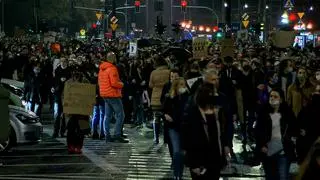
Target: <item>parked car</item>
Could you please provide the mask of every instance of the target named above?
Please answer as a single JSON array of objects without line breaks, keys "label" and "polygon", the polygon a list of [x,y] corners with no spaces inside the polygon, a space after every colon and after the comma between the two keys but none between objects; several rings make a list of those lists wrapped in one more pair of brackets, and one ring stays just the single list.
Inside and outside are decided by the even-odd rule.
[{"label": "parked car", "polygon": [[20,97],[21,98],[22,98],[24,90],[23,91],[24,87],[24,82],[16,81],[17,80],[5,79],[1,79],[1,85],[7,89],[12,93]]},{"label": "parked car", "polygon": [[25,108],[9,105],[10,130],[8,139],[5,143],[1,143],[2,147],[0,145],[0,152],[6,151],[8,150],[13,146],[17,144],[33,143],[37,143],[41,141],[42,137],[43,129],[42,125],[40,122],[40,118],[34,113],[30,111],[25,110]]},{"label": "parked car", "polygon": [[9,110],[8,106],[10,93],[6,89],[1,86],[0,87],[0,115],[1,119],[0,124],[0,152],[6,149],[9,143],[10,126],[9,115]]}]

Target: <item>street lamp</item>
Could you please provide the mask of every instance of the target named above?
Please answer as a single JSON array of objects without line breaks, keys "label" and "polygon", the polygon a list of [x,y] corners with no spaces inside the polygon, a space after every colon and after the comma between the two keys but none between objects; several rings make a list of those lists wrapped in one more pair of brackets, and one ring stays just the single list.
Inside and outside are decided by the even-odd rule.
[{"label": "street lamp", "polygon": [[228,5],[225,1],[224,6],[224,7],[228,7]]},{"label": "street lamp", "polygon": [[248,8],[248,4],[245,4],[244,7],[246,10]]},{"label": "street lamp", "polygon": [[265,8],[268,9],[269,9],[269,6],[267,4]]},{"label": "street lamp", "polygon": [[312,11],[314,10],[314,7],[312,6],[310,6],[309,10]]}]

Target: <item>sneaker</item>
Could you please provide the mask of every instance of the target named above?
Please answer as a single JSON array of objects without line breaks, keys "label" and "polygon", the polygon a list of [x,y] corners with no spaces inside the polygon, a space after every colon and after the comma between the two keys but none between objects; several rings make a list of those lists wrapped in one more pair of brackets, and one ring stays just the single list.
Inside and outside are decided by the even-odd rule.
[{"label": "sneaker", "polygon": [[115,138],[113,142],[118,143],[129,143],[129,141],[121,137],[117,137],[119,138]]},{"label": "sneaker", "polygon": [[123,134],[120,136],[125,139],[128,137],[127,135]]}]

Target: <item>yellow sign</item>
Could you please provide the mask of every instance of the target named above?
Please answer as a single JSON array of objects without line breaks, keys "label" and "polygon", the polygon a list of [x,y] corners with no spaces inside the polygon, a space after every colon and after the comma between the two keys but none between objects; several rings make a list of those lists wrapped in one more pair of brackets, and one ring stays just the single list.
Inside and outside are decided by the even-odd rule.
[{"label": "yellow sign", "polygon": [[119,24],[111,24],[111,27],[114,32],[117,28],[119,26],[117,25]]},{"label": "yellow sign", "polygon": [[247,28],[249,24],[249,21],[247,19],[246,21],[242,21],[244,27]]},{"label": "yellow sign", "polygon": [[100,20],[101,20],[103,14],[101,12],[97,12],[96,15],[97,19]]},{"label": "yellow sign", "polygon": [[297,13],[300,19],[302,19],[305,13],[304,12],[301,12]]},{"label": "yellow sign", "polygon": [[80,35],[83,36],[85,36],[86,32],[84,29],[81,29],[80,31]]}]

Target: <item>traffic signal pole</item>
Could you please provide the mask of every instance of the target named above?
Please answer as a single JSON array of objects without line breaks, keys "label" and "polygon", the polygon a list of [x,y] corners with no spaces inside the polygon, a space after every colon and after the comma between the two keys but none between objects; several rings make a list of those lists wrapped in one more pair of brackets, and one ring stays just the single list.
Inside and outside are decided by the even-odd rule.
[{"label": "traffic signal pole", "polygon": [[[112,0],[112,17],[115,16],[116,16],[116,0]],[[115,39],[116,37],[116,31],[114,30],[112,30],[112,38]]]},{"label": "traffic signal pole", "polygon": [[[230,29],[230,26],[231,28],[231,12],[232,8],[231,4],[231,0],[226,0],[227,5],[226,9],[225,13],[226,11],[226,23]],[[228,32],[227,30],[226,37],[227,38],[231,38],[232,33],[231,30],[229,30]]]}]

